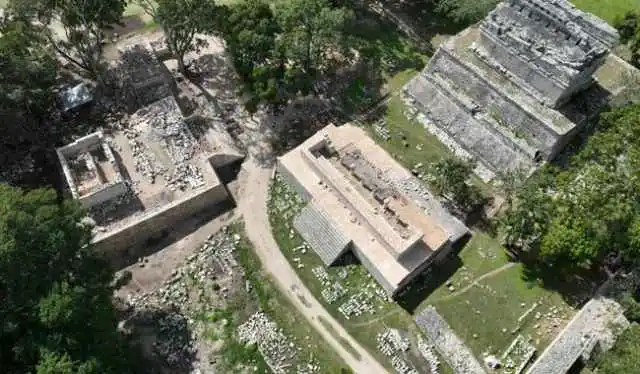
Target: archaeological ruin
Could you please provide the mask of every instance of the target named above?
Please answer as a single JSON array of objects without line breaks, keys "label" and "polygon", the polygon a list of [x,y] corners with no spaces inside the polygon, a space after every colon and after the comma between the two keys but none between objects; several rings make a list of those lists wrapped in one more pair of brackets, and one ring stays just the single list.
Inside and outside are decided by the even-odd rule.
[{"label": "archaeological ruin", "polygon": [[284,178],[308,203],[294,219],[294,226],[301,235],[327,266],[334,264],[348,251],[352,251],[389,295],[395,295],[417,275],[430,266],[443,260],[451,250],[453,244],[468,233],[468,229],[442,207],[436,198],[430,194],[410,172],[401,166],[359,128],[349,125],[338,127],[329,125],[278,160],[278,171]]},{"label": "archaeological ruin", "polygon": [[172,91],[172,79],[163,63],[155,55],[154,49],[147,43],[121,49],[120,70],[124,79],[123,86],[134,88],[136,111],[118,124],[82,138],[57,150],[67,184],[74,199],[79,200],[89,212],[89,218],[94,227],[94,244],[116,262],[127,256],[129,250],[151,238],[159,236],[166,230],[193,216],[228,200],[229,194],[217,172],[232,163],[239,161],[244,157],[227,133],[213,124],[195,134]]},{"label": "archaeological ruin", "polygon": [[565,0],[508,0],[501,3],[478,25],[472,26],[441,45],[423,72],[410,81],[403,89],[405,101],[422,124],[460,157],[472,159],[477,162],[476,173],[486,181],[493,179],[497,173],[518,169],[531,172],[542,162],[551,160],[559,154],[574,135],[580,131],[590,119],[597,115],[607,101],[625,88],[625,76],[634,69],[617,57],[609,53],[618,41],[617,31],[605,22],[590,14],[582,12]]}]

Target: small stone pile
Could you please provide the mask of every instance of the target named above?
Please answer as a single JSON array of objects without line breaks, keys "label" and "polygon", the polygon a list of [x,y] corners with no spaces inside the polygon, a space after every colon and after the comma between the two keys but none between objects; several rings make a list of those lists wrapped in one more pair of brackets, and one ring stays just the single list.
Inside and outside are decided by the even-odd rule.
[{"label": "small stone pile", "polygon": [[376,135],[378,136],[382,139],[388,142],[391,138],[391,134],[384,120],[381,120],[373,124],[373,129]]},{"label": "small stone pile", "polygon": [[[296,347],[292,340],[284,334],[282,330],[278,328],[276,323],[270,320],[266,314],[262,312],[257,312],[250,317],[247,321],[238,327],[237,332],[239,342],[246,344],[256,344],[266,362],[276,374],[292,372],[288,369],[288,363],[292,361],[296,355]],[[298,373],[317,373],[320,368],[316,365],[310,363],[305,365],[301,365],[297,368],[293,372]]]},{"label": "small stone pile", "polygon": [[377,335],[377,349],[386,356],[391,358],[391,363],[396,372],[400,374],[418,374],[418,371],[408,363],[406,361],[403,357],[403,353],[409,350],[410,344],[409,340],[396,329],[386,329]]},{"label": "small stone pile", "polygon": [[439,374],[440,362],[437,356],[434,351],[433,347],[426,343],[426,341],[420,337],[418,337],[417,344],[418,350],[423,357],[429,365],[430,373],[433,374]]},{"label": "small stone pile", "polygon": [[359,316],[366,313],[375,313],[375,309],[373,303],[374,296],[371,292],[367,291],[362,291],[353,295],[345,302],[339,306],[339,310],[347,320],[354,316]]}]

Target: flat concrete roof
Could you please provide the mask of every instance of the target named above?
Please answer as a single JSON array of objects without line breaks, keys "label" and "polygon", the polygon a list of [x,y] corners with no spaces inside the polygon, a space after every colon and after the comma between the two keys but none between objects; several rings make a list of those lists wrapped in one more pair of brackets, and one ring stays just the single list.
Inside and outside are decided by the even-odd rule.
[{"label": "flat concrete roof", "polygon": [[394,291],[405,283],[407,278],[413,275],[414,271],[433,257],[434,253],[450,244],[448,232],[439,221],[424,213],[423,209],[396,187],[394,182],[410,178],[411,174],[398,163],[359,128],[351,125],[337,127],[329,125],[279,159],[280,165],[310,197],[310,202],[326,214],[366,259],[376,269],[369,269],[384,278],[388,290]]}]

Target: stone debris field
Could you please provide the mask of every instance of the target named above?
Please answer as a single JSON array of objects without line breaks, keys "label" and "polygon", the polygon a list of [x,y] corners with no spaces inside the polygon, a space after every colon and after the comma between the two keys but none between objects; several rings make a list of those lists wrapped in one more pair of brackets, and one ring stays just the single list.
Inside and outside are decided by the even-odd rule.
[{"label": "stone debris field", "polygon": [[[121,323],[122,327],[141,341],[147,353],[156,360],[161,362],[167,373],[191,368],[193,373],[207,373],[214,372],[219,359],[221,345],[227,344],[227,339],[235,339],[245,345],[256,345],[266,362],[274,373],[320,373],[320,368],[312,357],[300,357],[300,346],[252,302],[243,302],[244,310],[234,310],[230,317],[219,318],[232,300],[247,294],[251,288],[245,280],[243,268],[238,264],[235,249],[241,237],[225,228],[220,232],[211,236],[194,254],[188,257],[183,265],[175,269],[160,287],[148,292],[131,292],[121,295],[128,309],[128,318]],[[231,331],[229,336],[220,333],[233,322],[227,318],[235,318],[236,314],[240,316],[247,314],[246,320]],[[133,267],[145,267],[145,258]]]}]

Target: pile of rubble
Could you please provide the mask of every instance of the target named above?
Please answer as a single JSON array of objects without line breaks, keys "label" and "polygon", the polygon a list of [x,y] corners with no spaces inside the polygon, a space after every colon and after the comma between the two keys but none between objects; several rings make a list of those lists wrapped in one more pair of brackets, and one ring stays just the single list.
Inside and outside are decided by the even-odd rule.
[{"label": "pile of rubble", "polygon": [[[238,239],[224,230],[211,236],[197,252],[188,257],[185,264],[172,272],[170,277],[158,288],[153,291],[129,297],[127,301],[132,311],[131,322],[153,327],[158,332],[156,340],[153,345],[155,354],[173,368],[188,361],[196,352],[195,343],[199,333],[195,322],[198,315],[213,313],[217,307],[210,299],[208,292],[218,290],[223,297],[227,297],[227,290],[216,286],[221,274],[233,275],[233,269],[239,266],[233,257],[233,252]],[[144,265],[146,261],[141,259],[140,266]]]},{"label": "pile of rubble", "polygon": [[276,323],[270,320],[266,314],[262,312],[257,312],[250,317],[247,321],[238,327],[237,332],[239,341],[244,344],[255,344],[261,353],[265,361],[275,374],[291,372],[303,374],[319,373],[319,366],[312,362],[303,365],[299,365],[294,369],[289,368],[290,364],[295,358],[297,351],[295,343],[278,328]]},{"label": "pile of rubble", "polygon": [[381,120],[373,124],[373,129],[375,134],[385,141],[389,141],[391,139],[391,135],[390,131],[387,126],[385,120]]},{"label": "pile of rubble", "polygon": [[536,352],[536,348],[521,335],[518,335],[504,353],[500,361],[504,368],[504,372],[508,374],[520,374],[532,359]]},{"label": "pile of rubble", "polygon": [[418,350],[423,357],[427,362],[429,366],[430,372],[432,374],[438,374],[440,370],[440,362],[438,357],[434,351],[433,347],[426,343],[426,341],[420,337],[418,337],[417,342],[417,346]]},{"label": "pile of rubble", "polygon": [[344,317],[348,320],[352,317],[356,317],[365,314],[365,313],[374,314],[376,310],[373,304],[375,296],[370,291],[366,290],[367,291],[361,291],[353,295],[346,301],[337,308],[342,313]]},{"label": "pile of rubble", "polygon": [[422,329],[430,344],[433,344],[449,363],[454,371],[458,373],[480,374],[484,374],[485,372],[482,366],[476,359],[472,352],[454,332],[433,307],[429,306],[420,314],[415,319],[418,326]]},{"label": "pile of rubble", "polygon": [[410,343],[408,338],[402,334],[399,330],[387,328],[382,332],[377,335],[377,347],[380,352],[391,359],[391,363],[393,367],[398,374],[418,374],[418,371],[413,367],[403,358],[403,354],[408,351],[410,347]]}]

